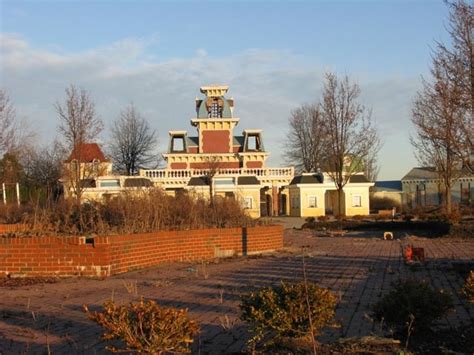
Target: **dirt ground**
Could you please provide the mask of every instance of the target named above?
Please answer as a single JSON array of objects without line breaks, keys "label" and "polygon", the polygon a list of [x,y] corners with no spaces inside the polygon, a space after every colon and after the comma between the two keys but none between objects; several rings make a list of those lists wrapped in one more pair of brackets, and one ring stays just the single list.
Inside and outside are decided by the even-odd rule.
[{"label": "dirt ground", "polygon": [[[300,281],[303,273],[302,252],[306,255],[306,269],[309,279],[334,291],[341,298],[335,316],[341,327],[334,329],[328,329],[320,339],[325,344],[344,338],[378,335],[391,336],[390,331],[381,331],[381,325],[372,319],[371,306],[382,296],[390,291],[391,285],[401,279],[414,278],[427,281],[451,294],[456,308],[436,326],[446,332],[473,325],[474,309],[458,294],[463,282],[462,272],[472,266],[474,258],[474,241],[449,239],[424,239],[405,235],[400,239],[384,241],[378,232],[336,234],[332,237],[321,237],[310,231],[301,231],[289,228],[285,230],[285,249],[272,254],[216,260],[210,263],[174,263],[112,277],[102,280],[74,278],[36,283],[29,281],[16,282],[9,280],[0,281],[0,354],[25,353],[31,354],[54,353],[82,353],[87,354],[104,353],[105,344],[100,338],[101,328],[88,320],[82,309],[84,303],[92,310],[99,309],[106,300],[111,299],[121,303],[137,300],[141,297],[155,300],[162,305],[189,309],[190,317],[200,322],[201,332],[192,347],[193,353],[237,353],[245,350],[250,335],[245,325],[238,319],[240,294],[264,286],[276,284],[281,280]],[[427,264],[416,268],[405,265],[401,251],[406,243],[425,248]],[[295,225],[298,221],[289,221]]]}]

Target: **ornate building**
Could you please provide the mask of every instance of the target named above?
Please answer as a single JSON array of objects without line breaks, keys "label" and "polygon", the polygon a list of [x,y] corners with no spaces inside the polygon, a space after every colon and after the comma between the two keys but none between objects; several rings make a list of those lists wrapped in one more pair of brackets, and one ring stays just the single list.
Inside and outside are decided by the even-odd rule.
[{"label": "ornate building", "polygon": [[[88,144],[83,151],[92,153],[78,159],[73,152],[65,165],[72,171],[90,172],[90,174],[82,174],[80,179],[81,195],[84,200],[95,200],[108,198],[128,190],[142,191],[152,186],[160,187],[171,195],[183,192],[216,198],[233,198],[239,201],[251,217],[286,215],[306,217],[338,213],[340,202],[342,212],[347,215],[365,215],[369,213],[369,187],[374,185],[362,175],[352,175],[343,190],[344,196],[339,203],[334,182],[327,173],[311,173],[295,176],[294,167],[267,167],[266,163],[269,153],[264,149],[262,129],[244,129],[240,135],[235,132],[240,120],[234,116],[234,99],[225,97],[228,90],[228,86],[207,86],[201,88],[202,98],[196,99],[196,116],[189,121],[196,130],[192,136],[185,130],[170,131],[168,150],[163,155],[167,165],[162,169],[141,169],[138,176],[124,176],[112,175],[112,165],[103,155],[97,145]],[[65,178],[66,194],[74,191]],[[99,165],[106,169],[96,170]]]},{"label": "ornate building", "polygon": [[239,198],[251,216],[287,214],[289,203],[284,188],[293,179],[294,167],[272,168],[265,166],[269,153],[264,149],[262,129],[244,129],[241,135],[234,135],[239,119],[234,114],[234,99],[224,97],[228,90],[228,86],[206,86],[200,88],[204,98],[196,98],[196,117],[191,119],[191,125],[197,129],[195,135],[188,135],[188,131],[170,131],[168,151],[163,156],[167,164],[166,168],[153,170],[140,170],[140,176],[149,178],[158,186],[173,194],[179,191],[192,191],[203,194],[213,194],[224,197]]}]

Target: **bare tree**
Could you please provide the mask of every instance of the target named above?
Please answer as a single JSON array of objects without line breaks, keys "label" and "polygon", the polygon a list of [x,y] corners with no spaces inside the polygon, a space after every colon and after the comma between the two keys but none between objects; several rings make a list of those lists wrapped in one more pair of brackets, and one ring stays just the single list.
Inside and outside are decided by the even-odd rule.
[{"label": "bare tree", "polygon": [[58,129],[64,138],[68,149],[74,154],[74,161],[76,165],[69,168],[65,169],[66,177],[72,189],[77,202],[79,205],[84,187],[83,181],[96,171],[94,169],[90,169],[86,166],[81,166],[82,160],[84,154],[83,149],[84,144],[92,141],[99,135],[103,128],[102,120],[98,117],[95,111],[95,105],[86,90],[82,89],[78,89],[72,85],[65,90],[66,94],[66,99],[64,104],[56,103],[55,107],[60,119],[60,123]]},{"label": "bare tree", "polygon": [[325,130],[327,137],[327,172],[334,182],[338,195],[338,213],[343,215],[344,195],[343,188],[354,174],[360,171],[361,163],[367,159],[371,150],[373,142],[378,141],[378,134],[373,124],[370,111],[359,103],[360,89],[356,83],[351,83],[347,75],[340,81],[335,74],[327,73],[323,91],[322,112],[324,116]]},{"label": "bare tree", "polygon": [[3,90],[0,90],[0,156],[3,156],[4,153],[10,150],[14,146],[15,130],[15,119],[16,117],[15,110],[12,105],[8,96]]},{"label": "bare tree", "polygon": [[72,148],[80,144],[92,141],[100,134],[103,128],[103,122],[96,114],[95,109],[95,105],[87,91],[83,89],[78,89],[72,85],[65,90],[66,94],[66,100],[64,104],[56,103],[55,106],[60,119],[60,124],[58,129],[65,139],[66,143]]},{"label": "bare tree", "polygon": [[209,185],[210,205],[214,207],[214,199],[215,195],[214,186],[214,180],[215,176],[219,174],[219,171],[222,167],[222,163],[221,159],[217,156],[210,156],[205,159],[204,168],[205,166],[205,173],[204,177]]},{"label": "bare tree", "polygon": [[422,165],[435,167],[444,188],[443,193],[446,213],[452,212],[451,194],[452,186],[462,173],[462,156],[458,153],[466,148],[462,146],[464,132],[463,123],[464,110],[461,105],[462,95],[461,87],[455,82],[449,80],[446,68],[435,61],[431,70],[434,82],[423,81],[423,90],[417,94],[412,112],[412,122],[415,127],[416,135],[411,138],[411,142],[416,151],[416,157]]},{"label": "bare tree", "polygon": [[363,162],[363,171],[365,175],[369,181],[375,181],[377,180],[380,169],[378,162],[377,156],[380,149],[382,145],[380,138],[377,134],[374,138],[374,140],[369,148],[368,152]]},{"label": "bare tree", "polygon": [[302,171],[311,172],[323,167],[325,158],[326,136],[324,129],[324,122],[319,104],[305,104],[293,111],[289,120],[290,127],[285,144],[285,156],[288,161],[296,165],[297,170]]},{"label": "bare tree", "polygon": [[447,2],[450,9],[448,32],[451,38],[450,46],[437,42],[437,48],[433,55],[433,61],[430,72],[431,76],[430,80],[423,79],[423,88],[417,95],[412,112],[412,121],[416,130],[416,135],[410,139],[415,151],[417,158],[424,166],[434,166],[439,176],[446,213],[452,212],[451,190],[453,185],[460,176],[473,173],[472,157],[474,153],[473,143],[474,93],[474,60],[473,43],[474,21],[474,7],[463,0],[452,3]]},{"label": "bare tree", "polygon": [[113,125],[111,129],[112,135],[112,140],[110,144],[110,149],[112,158],[118,169],[124,171],[128,175],[136,174],[139,168],[152,164],[156,165],[158,161],[158,156],[154,153],[157,143],[156,131],[151,129],[148,123],[140,114],[136,109],[132,103],[131,105],[121,112],[120,117]]},{"label": "bare tree", "polygon": [[463,0],[458,0],[452,3],[445,1],[450,9],[449,22],[447,29],[452,42],[448,45],[440,42],[437,43],[437,50],[433,57],[433,67],[443,68],[443,72],[444,80],[450,81],[452,87],[457,86],[460,91],[461,97],[459,104],[464,111],[463,115],[459,115],[459,123],[462,134],[459,138],[460,140],[457,153],[462,161],[465,169],[472,173],[474,171],[473,158],[474,153],[473,144],[474,126],[473,128],[474,106],[474,51],[473,47],[474,39],[474,6]]},{"label": "bare tree", "polygon": [[63,173],[63,167],[62,165],[66,157],[66,153],[60,143],[56,141],[51,145],[40,149],[31,150],[25,159],[25,172],[27,181],[30,187],[36,192],[40,192],[43,194],[46,201],[50,201],[59,194],[59,182]]},{"label": "bare tree", "polygon": [[445,67],[447,71],[448,79],[458,81],[462,94],[462,104],[474,114],[474,53],[473,49],[474,37],[473,33],[474,29],[474,5],[463,0],[458,0],[453,2],[445,1],[450,9],[449,22],[447,30],[451,38],[450,46],[440,42],[437,43],[438,52],[434,60],[437,64]]}]

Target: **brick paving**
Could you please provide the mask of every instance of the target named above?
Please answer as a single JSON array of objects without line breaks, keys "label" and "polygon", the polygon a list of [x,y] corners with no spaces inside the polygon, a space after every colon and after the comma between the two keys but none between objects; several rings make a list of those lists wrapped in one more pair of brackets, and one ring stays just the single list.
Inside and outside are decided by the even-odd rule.
[{"label": "brick paving", "polygon": [[[441,322],[440,326],[451,327],[473,323],[474,311],[459,295],[463,280],[455,269],[460,264],[472,264],[474,259],[474,241],[408,237],[392,241],[381,240],[381,233],[348,235],[337,237],[315,237],[312,232],[287,229],[285,233],[285,249],[275,254],[218,260],[214,263],[175,263],[116,276],[103,280],[79,279],[65,279],[53,284],[40,284],[28,286],[0,288],[0,354],[25,353],[31,354],[56,353],[104,353],[105,344],[100,338],[101,328],[89,321],[82,310],[84,303],[94,310],[110,298],[120,303],[137,300],[141,296],[156,300],[160,305],[189,308],[190,316],[200,322],[201,332],[191,348],[196,353],[230,353],[243,351],[249,334],[244,324],[238,320],[239,295],[259,287],[276,284],[282,280],[293,281],[302,280],[302,254],[304,249],[306,270],[309,279],[331,289],[341,297],[336,314],[340,327],[326,331],[321,340],[326,343],[342,337],[364,336],[371,334],[381,334],[380,325],[371,320],[370,306],[390,290],[392,283],[409,277],[426,280],[436,287],[441,287],[452,294],[457,309]],[[426,249],[427,265],[417,268],[411,268],[404,264],[400,250],[407,242]]]}]

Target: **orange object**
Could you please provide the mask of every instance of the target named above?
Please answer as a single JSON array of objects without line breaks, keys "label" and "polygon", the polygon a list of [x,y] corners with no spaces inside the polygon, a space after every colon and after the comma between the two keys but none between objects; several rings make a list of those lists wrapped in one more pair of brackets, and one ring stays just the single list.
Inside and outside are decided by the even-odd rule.
[{"label": "orange object", "polygon": [[425,257],[424,248],[412,248],[413,256],[415,259],[423,263],[425,262]]},{"label": "orange object", "polygon": [[405,259],[408,262],[412,261],[413,257],[413,247],[410,245],[408,245],[405,249],[404,253]]}]

